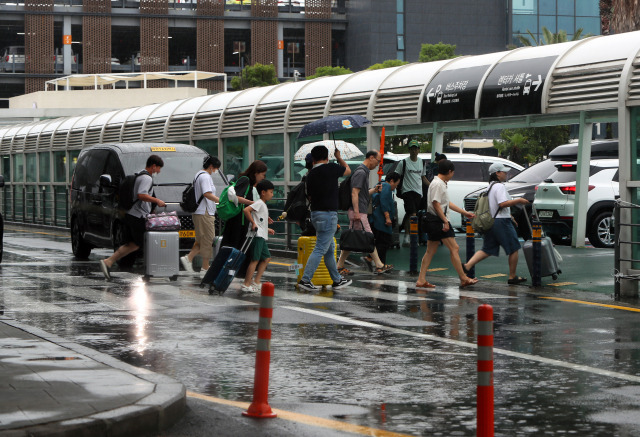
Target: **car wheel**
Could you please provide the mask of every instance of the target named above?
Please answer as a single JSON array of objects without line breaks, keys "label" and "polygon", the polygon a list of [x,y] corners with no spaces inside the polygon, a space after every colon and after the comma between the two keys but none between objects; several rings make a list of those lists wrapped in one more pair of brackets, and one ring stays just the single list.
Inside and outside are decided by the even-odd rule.
[{"label": "car wheel", "polygon": [[558,234],[547,234],[547,235],[551,240],[553,244],[558,245],[570,245],[571,241],[571,239],[563,238],[563,236]]},{"label": "car wheel", "polygon": [[590,227],[588,234],[588,238],[590,242],[594,247],[603,248],[610,248],[614,246],[615,240],[615,233],[612,227],[613,223],[612,211],[602,211],[596,215]]},{"label": "car wheel", "polygon": [[77,219],[73,219],[71,226],[71,237],[72,251],[75,257],[81,259],[86,259],[90,255],[92,247],[82,238],[80,227]]},{"label": "car wheel", "polygon": [[[114,225],[113,242],[113,248],[114,252],[122,245],[124,244],[126,236],[125,232],[126,232],[124,225],[118,222]],[[137,257],[137,251],[136,251],[118,260],[117,262],[120,268],[131,268],[134,264]]]}]

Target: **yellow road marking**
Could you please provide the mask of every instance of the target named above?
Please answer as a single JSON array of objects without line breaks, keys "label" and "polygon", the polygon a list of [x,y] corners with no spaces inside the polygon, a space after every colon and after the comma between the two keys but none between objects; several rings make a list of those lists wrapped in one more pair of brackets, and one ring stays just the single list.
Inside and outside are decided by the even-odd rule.
[{"label": "yellow road marking", "polygon": [[47,232],[34,231],[28,230],[9,228],[5,229],[10,231],[17,232],[21,232],[33,234],[49,235],[61,237],[65,237],[70,238],[70,235],[66,234],[59,234]]},{"label": "yellow road marking", "polygon": [[635,312],[640,312],[640,308],[633,308],[629,307],[597,303],[577,300],[563,298],[555,297],[549,297],[543,296],[540,298],[545,299],[554,300],[566,302],[583,304],[587,305],[598,306],[608,308],[618,309],[623,310]]},{"label": "yellow road marking", "polygon": [[[272,411],[277,414],[278,418],[291,421],[334,430],[369,436],[384,437],[411,437],[410,435],[397,433],[368,427],[341,422],[336,420],[326,419],[298,413],[272,408]],[[196,393],[191,391],[187,391],[187,396],[215,403],[236,407],[246,410],[251,404],[247,402],[232,401]]]},{"label": "yellow road marking", "polygon": [[276,265],[288,267],[294,264],[289,264],[285,263],[275,262],[272,261],[268,264],[275,265]]},{"label": "yellow road marking", "polygon": [[571,285],[575,285],[578,283],[572,282],[560,282],[556,283],[551,283],[547,285],[557,287],[562,286]]},{"label": "yellow road marking", "polygon": [[434,272],[448,270],[447,268],[432,268],[434,269],[429,269],[426,271],[430,272]]},{"label": "yellow road marking", "polygon": [[496,273],[498,274],[493,274],[481,276],[483,278],[492,278],[508,276],[506,274]]}]

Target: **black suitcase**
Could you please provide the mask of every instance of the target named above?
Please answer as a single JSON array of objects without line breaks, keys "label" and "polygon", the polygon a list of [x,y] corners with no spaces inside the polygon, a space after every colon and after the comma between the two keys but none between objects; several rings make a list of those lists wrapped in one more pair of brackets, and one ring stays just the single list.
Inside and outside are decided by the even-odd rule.
[{"label": "black suitcase", "polygon": [[247,250],[248,250],[255,235],[255,232],[251,236],[247,237],[241,249],[225,246],[220,249],[214,260],[201,281],[200,286],[202,288],[209,284],[209,294],[213,294],[216,290],[220,296],[226,291],[236,274],[241,268],[245,260]]}]

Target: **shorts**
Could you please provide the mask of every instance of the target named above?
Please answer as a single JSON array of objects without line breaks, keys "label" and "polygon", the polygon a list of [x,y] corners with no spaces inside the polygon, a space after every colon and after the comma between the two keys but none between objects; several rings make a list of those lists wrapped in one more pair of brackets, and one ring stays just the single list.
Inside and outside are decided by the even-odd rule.
[{"label": "shorts", "polygon": [[511,218],[496,218],[493,225],[489,231],[484,234],[483,241],[482,251],[493,256],[499,256],[499,249],[501,245],[508,256],[521,248],[515,228],[512,222]]},{"label": "shorts", "polygon": [[260,237],[255,237],[251,245],[250,251],[251,257],[251,261],[262,261],[267,259],[271,257],[270,252],[268,248],[267,242],[264,238]]},{"label": "shorts", "polygon": [[424,222],[424,226],[423,227],[426,232],[428,236],[428,241],[440,241],[444,238],[455,238],[455,233],[452,228],[450,221],[449,224],[449,229],[445,232],[443,229],[444,223],[440,219],[440,218],[428,212],[423,218]]},{"label": "shorts", "polygon": [[[363,229],[367,232],[372,233],[372,232],[368,218],[368,215],[365,213],[359,213],[359,218],[356,218],[355,214],[353,209],[348,209],[348,217],[350,221],[349,229]],[[362,227],[355,224],[359,222],[362,223]]]},{"label": "shorts", "polygon": [[421,194],[413,191],[410,191],[402,194],[402,198],[404,202],[404,207],[406,215],[416,215],[419,209],[422,198]]},{"label": "shorts", "polygon": [[129,214],[126,214],[124,220],[127,230],[127,240],[124,242],[127,243],[132,242],[139,247],[142,247],[144,244],[144,235],[146,231],[146,219],[144,218],[135,217]]}]

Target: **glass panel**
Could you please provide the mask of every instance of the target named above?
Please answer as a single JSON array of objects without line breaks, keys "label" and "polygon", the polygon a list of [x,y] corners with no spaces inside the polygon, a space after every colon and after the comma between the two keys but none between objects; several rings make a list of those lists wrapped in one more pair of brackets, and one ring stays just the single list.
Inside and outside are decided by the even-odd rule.
[{"label": "glass panel", "polygon": [[2,156],[1,166],[2,164],[1,172],[5,179],[5,183],[10,182],[11,182],[11,173],[10,160],[10,156],[8,155],[4,155],[6,156]]},{"label": "glass panel", "polygon": [[[404,40],[404,36],[402,35],[397,35],[397,50],[400,51],[405,50]],[[397,59],[402,59],[398,57]]]},{"label": "glass panel", "polygon": [[576,16],[583,16],[600,17],[599,0],[576,0]]},{"label": "glass panel", "polygon": [[640,107],[633,107],[631,110],[631,133],[630,143],[631,145],[631,158],[634,163],[631,167],[631,180],[640,180]]},{"label": "glass panel", "polygon": [[512,6],[513,14],[537,14],[537,0],[512,0]]},{"label": "glass panel", "polygon": [[50,185],[41,185],[39,188],[39,196],[40,214],[42,217],[42,223],[52,225],[55,212],[55,204],[52,193],[53,193],[53,187]]},{"label": "glass panel", "polygon": [[255,158],[261,160],[267,165],[267,172],[266,179],[273,181],[284,181],[284,143],[282,134],[271,134],[267,135],[256,136],[254,139]]},{"label": "glass panel", "polygon": [[575,12],[574,8],[575,6],[575,1],[573,0],[561,0],[558,4],[557,6],[558,10],[558,15],[569,15],[573,16]]},{"label": "glass panel", "polygon": [[540,0],[539,3],[539,7],[540,15],[556,15],[556,0]]},{"label": "glass panel", "polygon": [[22,182],[24,178],[24,156],[21,154],[18,154],[14,155],[14,181],[17,182]]},{"label": "glass panel", "polygon": [[404,14],[397,14],[397,21],[396,19],[397,24],[397,28],[396,33],[399,34],[404,34]]},{"label": "glass panel", "polygon": [[404,0],[396,0],[397,6],[397,12],[404,12]]},{"label": "glass panel", "polygon": [[63,150],[59,152],[53,152],[54,174],[54,182],[66,182],[66,154]]},{"label": "glass panel", "polygon": [[25,154],[26,162],[26,182],[36,182],[37,176],[37,158],[35,153],[31,153],[29,154]]},{"label": "glass panel", "polygon": [[207,139],[205,140],[199,140],[195,141],[195,145],[203,150],[209,154],[209,155],[216,156],[218,155],[218,143],[217,139]]},{"label": "glass panel", "polygon": [[38,154],[39,160],[39,182],[51,182],[50,158],[49,152],[42,152]]},{"label": "glass panel", "polygon": [[540,16],[539,18],[540,28],[542,33],[542,28],[545,27],[550,31],[553,33],[557,33],[556,24],[556,17],[554,16]]},{"label": "glass panel", "polygon": [[588,18],[590,17],[576,17],[576,28],[583,28],[583,35],[590,34],[596,35],[600,35],[601,29],[600,18],[598,17]]},{"label": "glass panel", "polygon": [[290,160],[291,166],[290,173],[291,181],[300,181],[302,177],[307,171],[305,167],[305,160],[294,161],[294,156],[296,151],[304,144],[311,143],[316,141],[320,141],[323,139],[322,135],[312,136],[297,139],[297,133],[290,133]]},{"label": "glass panel", "polygon": [[248,137],[235,137],[233,138],[225,138],[223,141],[224,153],[223,170],[226,176],[230,176],[237,177],[238,174],[244,171],[249,164],[248,151]]},{"label": "glass panel", "polygon": [[569,36],[574,34],[575,26],[575,18],[573,17],[558,17],[558,29],[566,31],[569,39],[571,39]]},{"label": "glass panel", "polygon": [[403,51],[397,51],[396,59],[402,61],[406,60],[405,59],[405,52]]},{"label": "glass panel", "polygon": [[69,161],[71,165],[69,167],[69,179],[70,181],[77,162],[78,156],[80,152],[79,150],[75,150],[73,151],[69,151]]},{"label": "glass panel", "polygon": [[537,16],[533,15],[513,15],[513,33],[527,34],[527,30],[534,34],[538,34],[537,20]]}]

